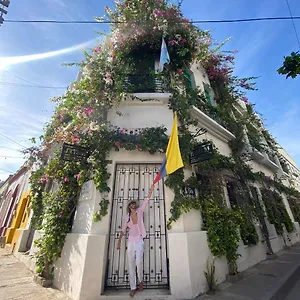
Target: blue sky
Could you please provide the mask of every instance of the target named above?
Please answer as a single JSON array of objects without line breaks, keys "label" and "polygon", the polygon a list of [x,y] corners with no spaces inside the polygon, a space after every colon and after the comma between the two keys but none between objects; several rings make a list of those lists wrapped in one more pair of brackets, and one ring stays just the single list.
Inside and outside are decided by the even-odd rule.
[{"label": "blue sky", "polygon": [[[53,104],[49,101],[50,97],[63,93],[64,89],[45,89],[15,86],[6,83],[30,84],[10,74],[14,74],[32,83],[45,86],[66,86],[75,79],[78,69],[60,66],[65,62],[77,62],[83,59],[83,54],[79,49],[95,45],[100,38],[94,31],[109,31],[109,27],[102,24],[83,25],[19,24],[6,23],[0,27],[0,168],[14,173],[23,163],[22,154],[18,151],[24,146],[30,146],[29,138],[41,135],[44,124],[52,114]],[[256,103],[256,109],[263,114],[268,129],[296,161],[300,166],[300,78],[286,80],[283,76],[278,75],[276,71],[283,61],[283,57],[298,49],[296,38],[290,21],[223,24],[205,24],[200,27],[211,30],[214,37],[220,42],[231,36],[231,40],[225,48],[239,51],[236,61],[236,74],[240,76],[259,76],[257,83],[258,91],[249,93],[248,96],[252,103]],[[285,0],[184,0],[182,7],[184,13],[189,19],[198,20],[283,16],[290,16]],[[40,0],[36,1],[25,0],[21,1],[12,1],[6,19],[92,20],[95,16],[103,16],[105,4],[112,7],[114,0],[71,0]],[[289,0],[293,15],[300,16],[300,2],[296,0]],[[46,53],[46,58],[28,61],[30,55]],[[0,170],[0,179],[4,179],[8,176],[7,172]],[[300,21],[295,21],[299,36],[300,34]],[[1,133],[16,141],[16,143],[4,138]],[[11,63],[21,60],[26,60],[15,64]],[[49,52],[54,52],[51,57]]]}]

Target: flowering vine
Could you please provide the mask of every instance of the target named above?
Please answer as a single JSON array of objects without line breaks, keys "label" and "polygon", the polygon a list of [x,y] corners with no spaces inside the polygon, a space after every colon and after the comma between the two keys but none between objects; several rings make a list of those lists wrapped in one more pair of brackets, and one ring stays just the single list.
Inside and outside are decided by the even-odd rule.
[{"label": "flowering vine", "polygon": [[[110,35],[90,52],[85,54],[85,60],[77,64],[81,69],[81,79],[71,84],[64,95],[53,98],[56,108],[51,120],[46,126],[41,150],[34,155],[45,153],[56,153],[44,167],[30,178],[37,191],[33,196],[35,202],[34,215],[45,220],[41,227],[45,235],[36,242],[39,249],[37,256],[38,272],[47,278],[51,277],[52,265],[60,255],[67,234],[71,228],[80,188],[87,180],[93,180],[96,186],[103,195],[111,190],[107,183],[110,176],[108,169],[108,155],[113,151],[124,149],[130,151],[146,151],[152,154],[165,152],[168,140],[165,127],[144,128],[135,133],[131,133],[122,128],[113,127],[107,120],[108,110],[133,97],[128,86],[129,75],[139,75],[139,69],[143,70],[153,83],[155,78],[161,80],[171,93],[169,107],[177,112],[182,125],[179,131],[181,150],[184,162],[188,165],[190,151],[197,142],[189,130],[189,125],[198,125],[190,114],[190,106],[195,106],[219,121],[236,135],[236,140],[231,144],[233,156],[227,160],[219,156],[207,166],[213,170],[221,161],[223,169],[233,170],[239,181],[244,183],[255,177],[244,161],[242,154],[244,144],[242,127],[251,122],[260,125],[245,94],[247,90],[255,90],[254,77],[241,79],[233,76],[234,53],[224,53],[213,49],[213,39],[208,31],[204,31],[195,26],[181,14],[180,7],[170,4],[165,0],[125,0],[116,2],[115,9],[106,8],[106,16],[113,24]],[[208,185],[195,186],[206,191],[206,203],[182,195],[181,188],[185,183],[182,170],[169,177],[167,183],[173,190],[175,195],[167,228],[184,213],[192,209],[201,209],[207,218],[207,227],[210,247],[215,255],[227,255],[232,274],[237,272],[236,261],[238,257],[237,249],[239,237],[238,228],[242,233],[245,241],[256,242],[255,227],[253,232],[253,221],[240,206],[231,213],[221,202],[213,201]],[[201,90],[191,85],[185,73],[194,62],[202,64],[207,73],[216,97],[216,104],[213,106],[207,102]],[[64,162],[59,159],[62,142],[83,146],[89,149],[89,158],[81,161]],[[154,70],[155,63],[159,58],[162,36],[166,40],[171,60],[162,73]],[[243,118],[233,117],[234,105],[240,100],[244,101],[250,109]],[[99,210],[94,216],[94,220],[98,221],[107,214],[109,200],[102,196]],[[212,222],[216,215],[231,218],[232,225],[222,229]],[[227,238],[227,244],[221,249],[217,244],[218,238],[225,233]],[[51,181],[59,187],[55,192],[48,191],[42,192]]]}]

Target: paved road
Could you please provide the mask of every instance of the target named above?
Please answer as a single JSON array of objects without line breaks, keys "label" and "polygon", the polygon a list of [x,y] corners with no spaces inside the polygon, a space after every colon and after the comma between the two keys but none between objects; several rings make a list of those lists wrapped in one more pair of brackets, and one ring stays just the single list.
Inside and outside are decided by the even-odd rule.
[{"label": "paved road", "polygon": [[285,299],[286,300],[299,300],[300,298],[300,280],[298,280],[298,281],[288,295]]},{"label": "paved road", "polygon": [[57,290],[50,288],[44,288],[33,282],[33,274],[24,264],[20,262],[13,256],[8,254],[4,249],[0,248],[0,300],[66,300],[70,300],[66,295]]}]

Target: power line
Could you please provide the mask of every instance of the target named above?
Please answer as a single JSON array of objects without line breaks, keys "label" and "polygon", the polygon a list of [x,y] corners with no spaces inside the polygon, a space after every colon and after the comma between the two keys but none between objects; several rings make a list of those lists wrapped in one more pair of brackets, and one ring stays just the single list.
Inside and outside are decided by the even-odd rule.
[{"label": "power line", "polygon": [[35,88],[52,89],[67,89],[68,87],[66,86],[62,87],[48,86],[34,85],[30,85],[22,84],[11,82],[6,82],[0,81],[0,85],[8,86],[21,87],[28,87]]},{"label": "power line", "polygon": [[18,158],[23,158],[25,157],[20,157],[10,156],[0,155],[0,157],[2,157],[6,159],[9,158],[20,159]]},{"label": "power line", "polygon": [[286,0],[287,5],[289,10],[290,15],[293,25],[295,33],[299,48],[300,50],[300,42],[299,38],[295,24],[294,19],[295,19],[292,15],[291,9],[289,4],[288,0]]},{"label": "power line", "polygon": [[7,173],[11,173],[12,174],[16,172],[13,172],[6,170],[2,168],[0,168],[0,170],[1,170]]},{"label": "power line", "polygon": [[[61,20],[6,20],[3,22],[10,23],[41,23],[64,24],[124,24],[128,23],[131,24],[133,23],[142,24],[146,22],[136,21],[100,21],[76,20],[71,21]],[[202,20],[190,21],[188,22],[192,24],[207,23],[236,23],[243,22],[264,21],[287,20],[295,20],[300,19],[300,16],[296,16],[294,17],[267,17],[255,18],[235,19],[213,20]],[[184,21],[180,22],[175,22],[177,21],[171,22],[171,21],[168,23],[185,23]]]},{"label": "power line", "polygon": [[19,79],[32,85],[37,85],[37,84],[27,80],[15,74],[4,69],[1,69],[1,71],[3,71]]},{"label": "power line", "polygon": [[8,137],[5,135],[1,133],[0,134],[0,135],[13,142],[16,144],[17,144],[23,148],[27,148],[21,144],[18,142],[17,142],[9,137]]},{"label": "power line", "polygon": [[5,146],[0,146],[0,148],[3,148],[16,151],[19,152],[23,153],[21,152],[23,151],[16,149],[10,148]]},{"label": "power line", "polygon": [[[46,86],[42,86],[38,84],[27,80],[15,74],[4,69],[1,69],[1,71],[3,71],[21,80],[30,84],[30,87],[42,88],[46,88],[61,89],[65,89],[69,87],[64,87]],[[0,84],[12,84],[16,86],[24,86],[29,87],[28,85],[20,84],[16,83],[4,82],[0,82]]]}]

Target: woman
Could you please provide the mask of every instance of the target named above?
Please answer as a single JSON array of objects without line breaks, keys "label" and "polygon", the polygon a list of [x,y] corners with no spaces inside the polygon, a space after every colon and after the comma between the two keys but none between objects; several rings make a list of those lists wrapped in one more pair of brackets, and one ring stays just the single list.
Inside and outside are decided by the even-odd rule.
[{"label": "woman", "polygon": [[144,244],[143,240],[146,236],[143,218],[143,213],[148,203],[152,193],[154,189],[154,185],[152,185],[147,198],[144,201],[141,207],[137,207],[136,201],[132,201],[128,204],[127,211],[128,211],[127,218],[123,222],[121,233],[118,242],[117,249],[120,250],[120,247],[122,238],[125,234],[127,227],[129,228],[128,245],[127,249],[129,272],[129,277],[131,290],[129,295],[132,297],[135,295],[137,289],[136,286],[136,276],[135,267],[137,267],[137,273],[139,282],[138,286],[138,290],[141,291],[143,290],[143,256]]}]

